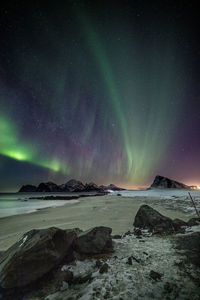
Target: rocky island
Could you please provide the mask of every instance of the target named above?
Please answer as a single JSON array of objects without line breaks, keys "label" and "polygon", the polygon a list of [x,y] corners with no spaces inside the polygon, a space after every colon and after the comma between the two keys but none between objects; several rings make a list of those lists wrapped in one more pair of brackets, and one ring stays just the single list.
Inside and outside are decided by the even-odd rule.
[{"label": "rocky island", "polygon": [[179,189],[197,189],[197,187],[195,188],[195,186],[189,186],[185,184],[179,182],[168,178],[163,176],[157,175],[154,180],[150,188],[164,188]]}]

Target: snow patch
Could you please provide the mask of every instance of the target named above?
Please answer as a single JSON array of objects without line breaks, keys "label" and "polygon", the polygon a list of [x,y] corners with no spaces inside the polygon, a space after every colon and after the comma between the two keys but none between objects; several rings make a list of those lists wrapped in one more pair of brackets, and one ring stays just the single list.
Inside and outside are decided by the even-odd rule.
[{"label": "snow patch", "polygon": [[26,241],[28,237],[29,236],[25,236],[22,241],[22,242],[19,246],[19,247],[23,246]]},{"label": "snow patch", "polygon": [[[173,237],[146,236],[138,238],[132,234],[124,236],[122,239],[113,240],[115,252],[108,259],[99,259],[102,264],[106,262],[109,267],[107,273],[100,274],[96,264],[96,259],[92,259],[83,261],[77,261],[75,265],[68,266],[75,276],[84,276],[92,272],[92,281],[83,284],[71,285],[68,289],[57,294],[56,298],[45,298],[59,300],[63,299],[100,300],[106,299],[113,300],[129,300],[136,299],[141,300],[158,299],[179,299],[183,300],[190,299],[199,300],[200,288],[196,285],[195,280],[191,280],[192,277],[198,280],[200,273],[191,266],[186,274],[179,266],[183,258],[177,253],[174,247]],[[162,274],[161,280],[155,280],[151,278],[150,273],[152,271]],[[194,231],[200,231],[200,226],[195,226]],[[63,266],[62,270],[66,270],[67,266]],[[130,257],[132,258],[130,264]]]},{"label": "snow patch", "polygon": [[[179,210],[185,213],[189,216],[196,216],[196,212],[189,197],[188,191],[189,192],[193,198],[198,210],[200,211],[200,190],[170,189],[151,189],[147,190],[130,190],[120,191],[120,194],[124,197],[142,197],[144,201],[146,197],[146,203],[149,205],[154,204],[163,205],[165,208]],[[113,192],[115,193],[109,194],[111,197],[117,195],[117,192]]]}]

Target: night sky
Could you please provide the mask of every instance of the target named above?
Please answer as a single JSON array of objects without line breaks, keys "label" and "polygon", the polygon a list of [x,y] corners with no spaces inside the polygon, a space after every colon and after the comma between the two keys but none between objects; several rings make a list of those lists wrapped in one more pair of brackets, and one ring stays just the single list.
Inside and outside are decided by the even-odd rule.
[{"label": "night sky", "polygon": [[198,1],[84,1],[75,1],[50,1],[46,3],[41,1],[8,1],[8,4],[1,4],[0,25],[0,191],[15,191],[23,184],[37,184],[43,181],[53,181],[60,185],[73,177],[84,182],[94,181],[98,184],[114,183],[126,187],[148,186],[157,174],[164,175],[189,184],[200,184],[200,47],[197,21],[199,17]]}]

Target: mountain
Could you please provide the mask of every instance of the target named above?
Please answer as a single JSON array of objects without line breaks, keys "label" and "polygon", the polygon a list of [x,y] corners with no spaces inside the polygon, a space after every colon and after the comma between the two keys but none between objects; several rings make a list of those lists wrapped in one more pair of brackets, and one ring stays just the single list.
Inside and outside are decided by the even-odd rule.
[{"label": "mountain", "polygon": [[149,187],[152,188],[167,188],[184,189],[190,189],[190,186],[188,186],[184,184],[174,180],[168,178],[163,176],[157,175],[154,180],[151,186]]},{"label": "mountain", "polygon": [[67,192],[80,192],[85,191],[85,186],[82,182],[75,179],[72,179],[70,180],[66,183],[59,186],[60,190],[60,191]]},{"label": "mountain", "polygon": [[87,191],[101,191],[97,184],[93,183],[95,182],[91,182],[87,184],[86,182],[85,189]]},{"label": "mountain", "polygon": [[19,192],[36,192],[37,187],[33,185],[24,185],[20,188]]},{"label": "mountain", "polygon": [[115,186],[117,185],[112,184],[105,186],[103,185],[99,186],[93,182],[88,183],[84,184],[82,182],[75,179],[71,179],[64,184],[58,185],[52,182],[48,182],[44,183],[45,182],[40,183],[37,187],[32,185],[24,185],[20,188],[19,192],[88,192],[92,191],[99,192],[104,192],[108,190],[119,191],[125,189]]},{"label": "mountain", "polygon": [[38,187],[37,188],[36,192],[58,192],[59,190],[59,185],[58,187],[55,183],[51,182],[46,182],[48,183],[40,183]]},{"label": "mountain", "polygon": [[109,190],[116,191],[125,190],[125,189],[118,187],[117,186],[113,184],[109,184],[108,186],[104,186],[104,185],[99,186],[99,188],[105,190]]}]

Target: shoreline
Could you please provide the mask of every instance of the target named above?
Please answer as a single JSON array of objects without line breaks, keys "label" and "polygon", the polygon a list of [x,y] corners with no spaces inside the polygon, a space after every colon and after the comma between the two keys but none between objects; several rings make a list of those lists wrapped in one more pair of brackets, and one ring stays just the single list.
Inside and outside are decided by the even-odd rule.
[{"label": "shoreline", "polygon": [[[63,206],[66,204],[72,204],[80,201],[80,198],[89,197],[93,197],[102,196],[106,194],[104,193],[93,193],[89,192],[87,193],[70,193],[62,195],[52,194],[46,194],[40,193],[37,196],[32,193],[32,194],[25,193],[23,197],[17,198],[15,194],[15,199],[9,199],[9,197],[5,198],[0,198],[0,219],[7,217],[18,215],[33,213],[39,210],[50,208],[54,208],[56,207]],[[15,206],[10,206],[8,205],[9,201],[13,201],[14,205]],[[5,206],[2,204],[5,203]],[[19,203],[24,203],[24,206],[23,204]],[[10,193],[9,196],[11,195]],[[1,210],[2,207],[2,212]]]},{"label": "shoreline", "polygon": [[[32,209],[32,210],[21,213],[11,214],[13,215],[4,216],[0,217],[0,220],[7,218],[15,217],[17,216],[21,216],[29,214],[31,214],[35,213],[39,211],[51,209],[51,208],[54,209],[58,207],[62,207],[69,204],[70,203],[68,202],[73,202],[71,203],[70,204],[72,205],[80,202],[79,201],[79,200],[74,199],[72,200],[56,200],[59,201],[63,201],[63,204],[50,206],[41,207]],[[33,201],[32,199],[29,201]],[[54,200],[52,201],[57,201],[55,200]],[[44,201],[46,201],[45,199]],[[50,201],[49,199],[48,201]]]},{"label": "shoreline", "polygon": [[[77,227],[84,230],[100,225],[110,227],[113,229],[112,234],[122,234],[133,229],[133,224],[134,218],[139,208],[143,204],[147,204],[148,199],[145,197],[134,197],[130,198],[128,197],[110,196],[107,195],[99,197],[84,197],[79,202],[68,205],[46,208],[41,209],[34,212],[16,215],[0,218],[0,251],[4,251],[14,243],[21,238],[23,234],[32,229],[37,228],[58,227],[64,229],[69,229]],[[182,219],[185,221],[189,219],[188,215],[176,209],[167,209],[162,205],[157,203],[153,204],[153,198],[149,198],[150,205],[161,213],[173,219],[178,218]]]}]

